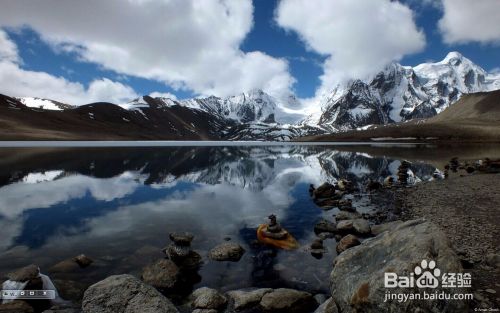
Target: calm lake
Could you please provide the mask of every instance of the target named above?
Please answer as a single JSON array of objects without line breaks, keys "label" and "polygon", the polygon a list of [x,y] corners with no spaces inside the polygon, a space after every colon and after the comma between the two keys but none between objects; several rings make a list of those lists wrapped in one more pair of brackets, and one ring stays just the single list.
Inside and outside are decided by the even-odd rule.
[{"label": "calm lake", "polygon": [[[138,276],[145,265],[164,256],[161,249],[169,244],[168,234],[179,230],[194,233],[193,249],[204,257],[204,264],[199,271],[193,287],[204,286],[227,290],[253,286],[288,287],[317,292],[328,292],[328,278],[335,255],[335,238],[324,241],[328,251],[321,259],[314,258],[306,249],[316,237],[312,228],[322,217],[331,220],[338,209],[326,211],[313,204],[308,191],[309,185],[346,178],[360,186],[362,194],[350,197],[360,213],[369,213],[378,208],[374,199],[363,194],[363,187],[369,179],[380,180],[396,173],[402,159],[411,160],[416,182],[432,179],[432,174],[452,157],[475,158],[498,155],[498,149],[490,147],[437,147],[418,145],[337,146],[286,145],[202,146],[108,147],[29,147],[0,148],[0,277],[14,269],[35,263],[62,288],[78,290],[112,274],[131,273]],[[278,220],[299,242],[301,247],[294,251],[277,250],[256,243],[256,229],[272,213],[278,216]],[[247,251],[239,262],[214,262],[205,257],[209,249],[228,240],[241,244]],[[95,261],[85,270],[73,272],[51,272],[50,268],[57,263],[83,253]]]}]

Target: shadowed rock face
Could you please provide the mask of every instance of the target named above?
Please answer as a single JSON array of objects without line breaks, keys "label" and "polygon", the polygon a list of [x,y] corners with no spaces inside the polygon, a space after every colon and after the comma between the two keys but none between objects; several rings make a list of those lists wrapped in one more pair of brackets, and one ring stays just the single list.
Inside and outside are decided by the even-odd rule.
[{"label": "shadowed rock face", "polygon": [[[425,312],[437,311],[442,312],[467,312],[467,303],[463,301],[431,300],[402,302],[394,301],[384,302],[385,296],[388,289],[384,287],[384,275],[389,272],[404,276],[408,276],[422,260],[434,261],[441,273],[461,273],[462,269],[458,258],[451,248],[450,243],[443,232],[434,224],[421,220],[414,220],[403,223],[389,232],[385,232],[373,238],[366,240],[360,245],[349,249],[336,256],[334,268],[330,277],[332,296],[342,312],[355,312],[360,309],[364,312],[414,312],[418,310]],[[449,288],[444,288],[440,286],[432,291],[452,293],[466,293],[467,289]],[[404,288],[391,289],[395,292],[414,293],[422,293],[430,290],[415,288]]]}]

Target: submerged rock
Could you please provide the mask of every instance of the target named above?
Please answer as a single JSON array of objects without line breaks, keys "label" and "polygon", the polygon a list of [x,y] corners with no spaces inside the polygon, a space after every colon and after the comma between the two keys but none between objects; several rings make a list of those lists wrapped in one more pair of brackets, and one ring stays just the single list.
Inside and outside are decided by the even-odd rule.
[{"label": "submerged rock", "polygon": [[235,309],[233,310],[239,311],[257,306],[260,302],[263,296],[268,293],[273,291],[269,288],[261,288],[263,289],[247,290],[239,290],[231,291],[227,293],[231,301],[231,306]]},{"label": "submerged rock", "polygon": [[131,313],[135,312],[148,313],[179,313],[174,305],[165,297],[155,289],[131,275],[113,275],[89,287],[85,292],[82,303],[83,312],[88,313]]},{"label": "submerged rock", "polygon": [[[387,290],[384,285],[384,273],[391,272],[401,275],[409,275],[423,259],[435,261],[441,273],[456,273],[462,271],[458,257],[454,253],[446,236],[437,226],[424,220],[416,220],[406,222],[398,226],[394,230],[380,234],[379,236],[368,239],[358,246],[347,250],[337,256],[335,260],[335,265],[330,277],[330,282],[333,298],[341,312],[436,312],[464,312],[468,311],[466,302],[462,300],[435,300],[400,302],[396,301],[384,301]],[[461,293],[460,288],[433,288],[431,292]],[[428,289],[409,288],[405,292],[419,293]]]},{"label": "submerged rock", "polygon": [[355,236],[351,234],[348,234],[340,240],[336,247],[336,250],[338,254],[340,254],[346,250],[352,247],[359,245],[360,243],[359,239]]},{"label": "submerged rock", "polygon": [[325,219],[321,219],[314,227],[314,231],[316,234],[325,233],[335,233],[337,232],[337,228],[335,223],[332,222]]},{"label": "submerged rock", "polygon": [[260,304],[264,311],[264,312],[281,313],[304,313],[313,311],[318,305],[315,299],[310,293],[291,289],[279,288],[281,289],[276,289],[271,292],[265,294],[262,298]]},{"label": "submerged rock", "polygon": [[335,186],[331,184],[326,182],[327,183],[324,183],[313,191],[313,198],[317,199],[328,198],[334,197],[336,193],[336,189]]},{"label": "submerged rock", "polygon": [[245,252],[244,248],[235,243],[231,243],[223,243],[215,247],[209,251],[209,258],[216,261],[230,261],[235,262],[239,261]]},{"label": "submerged rock", "polygon": [[222,307],[227,303],[227,298],[220,294],[217,290],[205,287],[203,287],[194,291],[190,296],[193,300],[192,307],[195,309],[214,309],[216,310]]},{"label": "submerged rock", "polygon": [[178,279],[179,273],[179,269],[175,263],[170,260],[162,259],[147,266],[143,269],[142,276],[143,281],[152,286],[156,288],[163,289],[168,289],[173,288],[176,283]]}]

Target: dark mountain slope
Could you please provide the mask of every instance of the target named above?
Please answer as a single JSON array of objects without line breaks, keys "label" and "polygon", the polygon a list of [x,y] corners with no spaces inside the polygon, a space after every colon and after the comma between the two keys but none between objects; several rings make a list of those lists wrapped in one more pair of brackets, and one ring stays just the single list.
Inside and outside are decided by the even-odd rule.
[{"label": "dark mountain slope", "polygon": [[96,103],[59,111],[30,108],[13,98],[0,94],[0,140],[146,140],[150,139],[165,140],[198,140],[217,139],[227,125],[227,121],[223,121],[203,111],[179,106],[156,108],[141,108],[137,110],[127,110],[110,103]]}]

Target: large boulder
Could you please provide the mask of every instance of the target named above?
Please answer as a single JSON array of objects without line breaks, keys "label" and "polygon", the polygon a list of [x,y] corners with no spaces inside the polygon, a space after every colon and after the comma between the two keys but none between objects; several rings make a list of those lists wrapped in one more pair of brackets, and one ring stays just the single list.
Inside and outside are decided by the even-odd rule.
[{"label": "large boulder", "polygon": [[393,221],[377,225],[375,225],[371,226],[371,233],[376,236],[386,231],[390,231],[394,229],[398,226],[402,224],[403,222],[399,220],[395,220],[397,221]]},{"label": "large boulder", "polygon": [[91,286],[85,291],[82,303],[83,312],[88,313],[93,313],[97,312],[106,313],[179,313],[174,305],[165,297],[154,288],[144,283],[135,277],[130,275],[113,275]]},{"label": "large boulder", "polygon": [[235,262],[239,261],[245,252],[244,248],[242,248],[239,244],[233,243],[222,243],[209,251],[209,258],[216,261],[230,261]]},{"label": "large boulder", "polygon": [[192,293],[190,297],[193,301],[192,305],[194,309],[203,309],[208,310],[212,309],[216,310],[222,308],[227,302],[226,297],[219,293],[217,290],[205,287],[197,289]]},{"label": "large boulder", "polygon": [[143,269],[142,276],[143,281],[152,286],[156,288],[163,289],[168,289],[173,288],[178,279],[179,273],[179,269],[175,263],[170,260],[165,259],[161,259],[147,266]]},{"label": "large boulder", "polygon": [[433,275],[439,275],[443,273],[456,273],[462,271],[459,259],[451,248],[450,243],[443,232],[435,225],[422,219],[405,222],[398,226],[392,231],[383,233],[377,236],[366,240],[360,245],[347,250],[336,257],[334,267],[330,277],[332,296],[341,312],[467,312],[467,303],[462,300],[409,300],[403,303],[396,300],[386,300],[386,293],[419,293],[423,299],[425,292],[465,293],[468,291],[455,288],[441,288],[441,284],[435,289],[412,287],[414,288],[385,288],[384,283],[385,273],[396,273],[399,277],[408,276],[412,273],[418,278],[417,272],[430,273],[426,268],[415,271],[417,266],[424,260],[433,260],[440,272],[432,271]]},{"label": "large boulder", "polygon": [[263,296],[273,290],[269,288],[260,288],[262,289],[248,290],[241,290],[229,291],[227,294],[231,300],[231,304],[235,311],[239,311],[256,306],[259,304]]},{"label": "large boulder", "polygon": [[291,289],[279,288],[281,289],[276,289],[269,293],[266,293],[262,298],[260,304],[264,312],[281,313],[304,313],[313,311],[318,305],[315,299],[310,293]]}]

